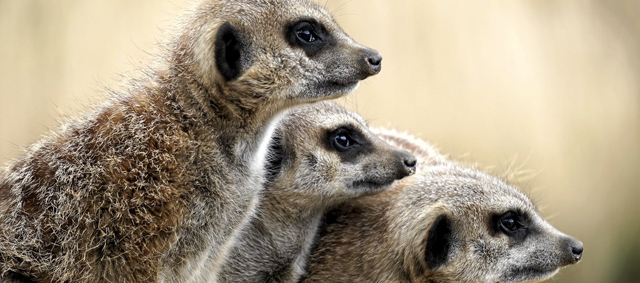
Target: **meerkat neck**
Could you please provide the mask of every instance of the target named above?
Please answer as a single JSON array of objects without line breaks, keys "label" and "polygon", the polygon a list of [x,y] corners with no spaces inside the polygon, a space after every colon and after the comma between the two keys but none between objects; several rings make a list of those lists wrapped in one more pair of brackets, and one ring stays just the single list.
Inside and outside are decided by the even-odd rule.
[{"label": "meerkat neck", "polygon": [[[222,146],[222,151],[228,155],[239,156],[250,163],[254,154],[260,151],[261,145],[270,135],[270,131],[278,117],[278,109],[267,109],[252,110],[240,107],[229,97],[225,96],[223,88],[219,87],[212,88],[208,87],[186,66],[177,62],[172,62],[169,69],[156,71],[157,75],[148,85],[151,93],[157,93],[161,98],[156,100],[168,107],[167,111],[173,115],[184,131],[189,133],[193,139],[200,140],[215,139],[218,144]],[[180,58],[174,58],[173,61],[180,61]]]},{"label": "meerkat neck", "polygon": [[256,94],[246,93],[249,89],[241,93],[233,85],[241,82],[219,80],[214,82],[210,81],[200,73],[204,72],[192,63],[192,59],[194,55],[190,53],[188,46],[169,46],[172,50],[171,55],[165,58],[167,68],[166,71],[158,72],[161,82],[162,90],[170,99],[179,104],[178,112],[186,112],[192,115],[197,114],[201,115],[202,122],[214,125],[220,125],[219,130],[228,130],[229,135],[238,137],[238,132],[246,129],[250,131],[267,123],[287,105],[279,107],[279,103],[263,103],[264,98]]},{"label": "meerkat neck", "polygon": [[291,223],[303,223],[316,217],[320,217],[324,212],[326,205],[319,199],[309,199],[309,196],[295,194],[296,188],[277,189],[267,188],[263,196],[262,205],[275,216],[288,215]]},{"label": "meerkat neck", "polygon": [[278,190],[272,191],[268,190],[264,195],[258,210],[257,218],[253,221],[261,222],[269,228],[275,240],[281,240],[286,239],[286,242],[278,243],[283,246],[295,247],[297,249],[305,249],[306,242],[310,241],[317,229],[325,211],[316,203],[320,202],[297,196],[291,196],[291,193],[277,194]]}]

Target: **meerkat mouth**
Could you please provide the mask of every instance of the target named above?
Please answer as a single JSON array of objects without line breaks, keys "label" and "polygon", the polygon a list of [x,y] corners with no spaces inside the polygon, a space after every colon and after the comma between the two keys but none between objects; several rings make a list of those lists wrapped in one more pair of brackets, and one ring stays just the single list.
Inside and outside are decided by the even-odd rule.
[{"label": "meerkat mouth", "polygon": [[328,81],[320,82],[315,85],[310,89],[317,89],[316,97],[324,99],[336,98],[347,94],[353,92],[359,85],[360,81],[356,80],[354,81]]},{"label": "meerkat mouth", "polygon": [[390,187],[394,180],[390,181],[383,181],[361,180],[357,180],[352,183],[352,187],[360,190],[365,189],[369,191],[376,191],[383,190],[389,187]]},{"label": "meerkat mouth", "polygon": [[507,278],[506,282],[534,282],[543,281],[551,277],[556,274],[560,269],[557,267],[546,268],[525,266],[526,267],[516,267],[511,269],[505,277]]},{"label": "meerkat mouth", "polygon": [[354,90],[359,86],[360,82],[359,80],[355,80],[357,81],[339,82],[336,81],[332,82],[328,82],[327,85],[328,88],[343,89],[347,89],[347,92],[350,92]]}]

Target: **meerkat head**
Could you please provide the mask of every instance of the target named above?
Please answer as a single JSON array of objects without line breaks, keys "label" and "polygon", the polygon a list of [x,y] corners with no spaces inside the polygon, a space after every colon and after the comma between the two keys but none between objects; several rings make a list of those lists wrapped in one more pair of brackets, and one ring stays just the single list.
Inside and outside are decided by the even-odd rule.
[{"label": "meerkat head", "polygon": [[318,200],[319,204],[336,203],[341,200],[377,193],[389,187],[394,181],[415,173],[416,161],[414,156],[405,151],[395,149],[371,133],[361,117],[331,102],[321,102],[292,109],[283,119],[275,134],[267,164],[267,184],[280,190],[292,190],[306,199]]},{"label": "meerkat head", "polygon": [[410,223],[391,223],[406,228],[396,233],[397,245],[402,246],[405,272],[420,279],[411,282],[538,282],[553,276],[561,267],[576,263],[581,259],[583,247],[580,241],[558,231],[543,219],[528,197],[514,188],[495,178],[475,170],[450,163],[442,163],[428,168],[404,187],[392,209],[393,218],[406,220]]},{"label": "meerkat head", "polygon": [[284,105],[291,105],[338,97],[355,89],[359,81],[380,72],[382,56],[374,50],[360,45],[350,38],[337,24],[329,13],[320,6],[304,0],[273,0],[267,1],[245,0],[230,1],[218,0],[203,0],[197,6],[194,15],[187,26],[187,49],[179,46],[178,50],[193,50],[190,60],[197,77],[206,88],[221,95],[220,99],[230,102],[240,109],[262,109],[272,107],[278,110]]}]

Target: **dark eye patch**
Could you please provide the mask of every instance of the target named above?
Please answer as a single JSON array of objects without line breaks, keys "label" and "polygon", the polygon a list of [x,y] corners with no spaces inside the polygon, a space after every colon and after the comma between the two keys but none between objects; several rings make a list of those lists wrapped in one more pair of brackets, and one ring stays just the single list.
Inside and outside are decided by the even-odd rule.
[{"label": "dark eye patch", "polygon": [[335,149],[341,152],[347,151],[348,150],[353,146],[359,145],[358,144],[350,135],[349,131],[346,129],[338,129],[333,135],[333,145]]},{"label": "dark eye patch", "polygon": [[522,240],[528,235],[529,231],[530,221],[528,217],[524,213],[512,210],[510,210],[502,214],[494,215],[492,223],[493,228],[496,232],[501,233],[517,240]]},{"label": "dark eye patch", "polygon": [[512,217],[505,217],[507,218],[503,218],[500,220],[500,224],[501,230],[506,233],[509,232],[513,232],[519,229],[522,229],[523,227],[517,220]]},{"label": "dark eye patch", "polygon": [[307,44],[312,43],[318,40],[319,40],[318,36],[314,31],[312,28],[306,27],[302,27],[302,28],[295,30],[296,35],[298,40]]},{"label": "dark eye patch", "polygon": [[361,154],[369,152],[371,149],[371,144],[360,131],[353,127],[346,125],[327,132],[325,140],[325,146],[328,150],[336,152],[339,154],[343,162],[355,162],[355,159]]},{"label": "dark eye patch", "polygon": [[289,44],[293,47],[302,48],[307,55],[307,56],[311,57],[318,54],[332,42],[332,38],[326,28],[315,20],[313,19],[302,19],[288,26],[285,30],[285,36]]}]

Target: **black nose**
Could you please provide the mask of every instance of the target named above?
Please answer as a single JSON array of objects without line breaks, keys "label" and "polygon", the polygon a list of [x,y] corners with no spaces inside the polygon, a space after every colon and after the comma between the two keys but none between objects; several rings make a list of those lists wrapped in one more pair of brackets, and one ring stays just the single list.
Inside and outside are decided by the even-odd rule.
[{"label": "black nose", "polygon": [[582,243],[578,241],[578,242],[575,243],[570,247],[573,258],[576,263],[579,262],[582,256],[583,251],[583,247]]},{"label": "black nose", "polygon": [[411,156],[403,160],[404,165],[407,171],[408,170],[410,173],[410,175],[414,173],[415,174],[417,161],[415,157]]},{"label": "black nose", "polygon": [[374,75],[380,72],[381,68],[382,56],[376,51],[371,49],[367,49],[369,50],[364,51],[363,56],[364,62],[365,62],[364,66],[364,70],[365,74],[369,76]]},{"label": "black nose", "polygon": [[373,73],[377,73],[380,72],[381,68],[381,65],[382,57],[379,53],[375,52],[377,53],[373,54],[366,58],[367,62]]},{"label": "black nose", "polygon": [[401,162],[400,170],[398,170],[397,179],[400,179],[407,176],[414,174],[416,171],[417,160],[416,159],[413,155],[407,152],[401,151],[399,151],[396,153],[399,158]]},{"label": "black nose", "polygon": [[562,243],[563,254],[562,266],[570,264],[574,264],[579,262],[581,260],[583,252],[583,243],[578,240],[574,238],[569,236],[564,239]]}]

